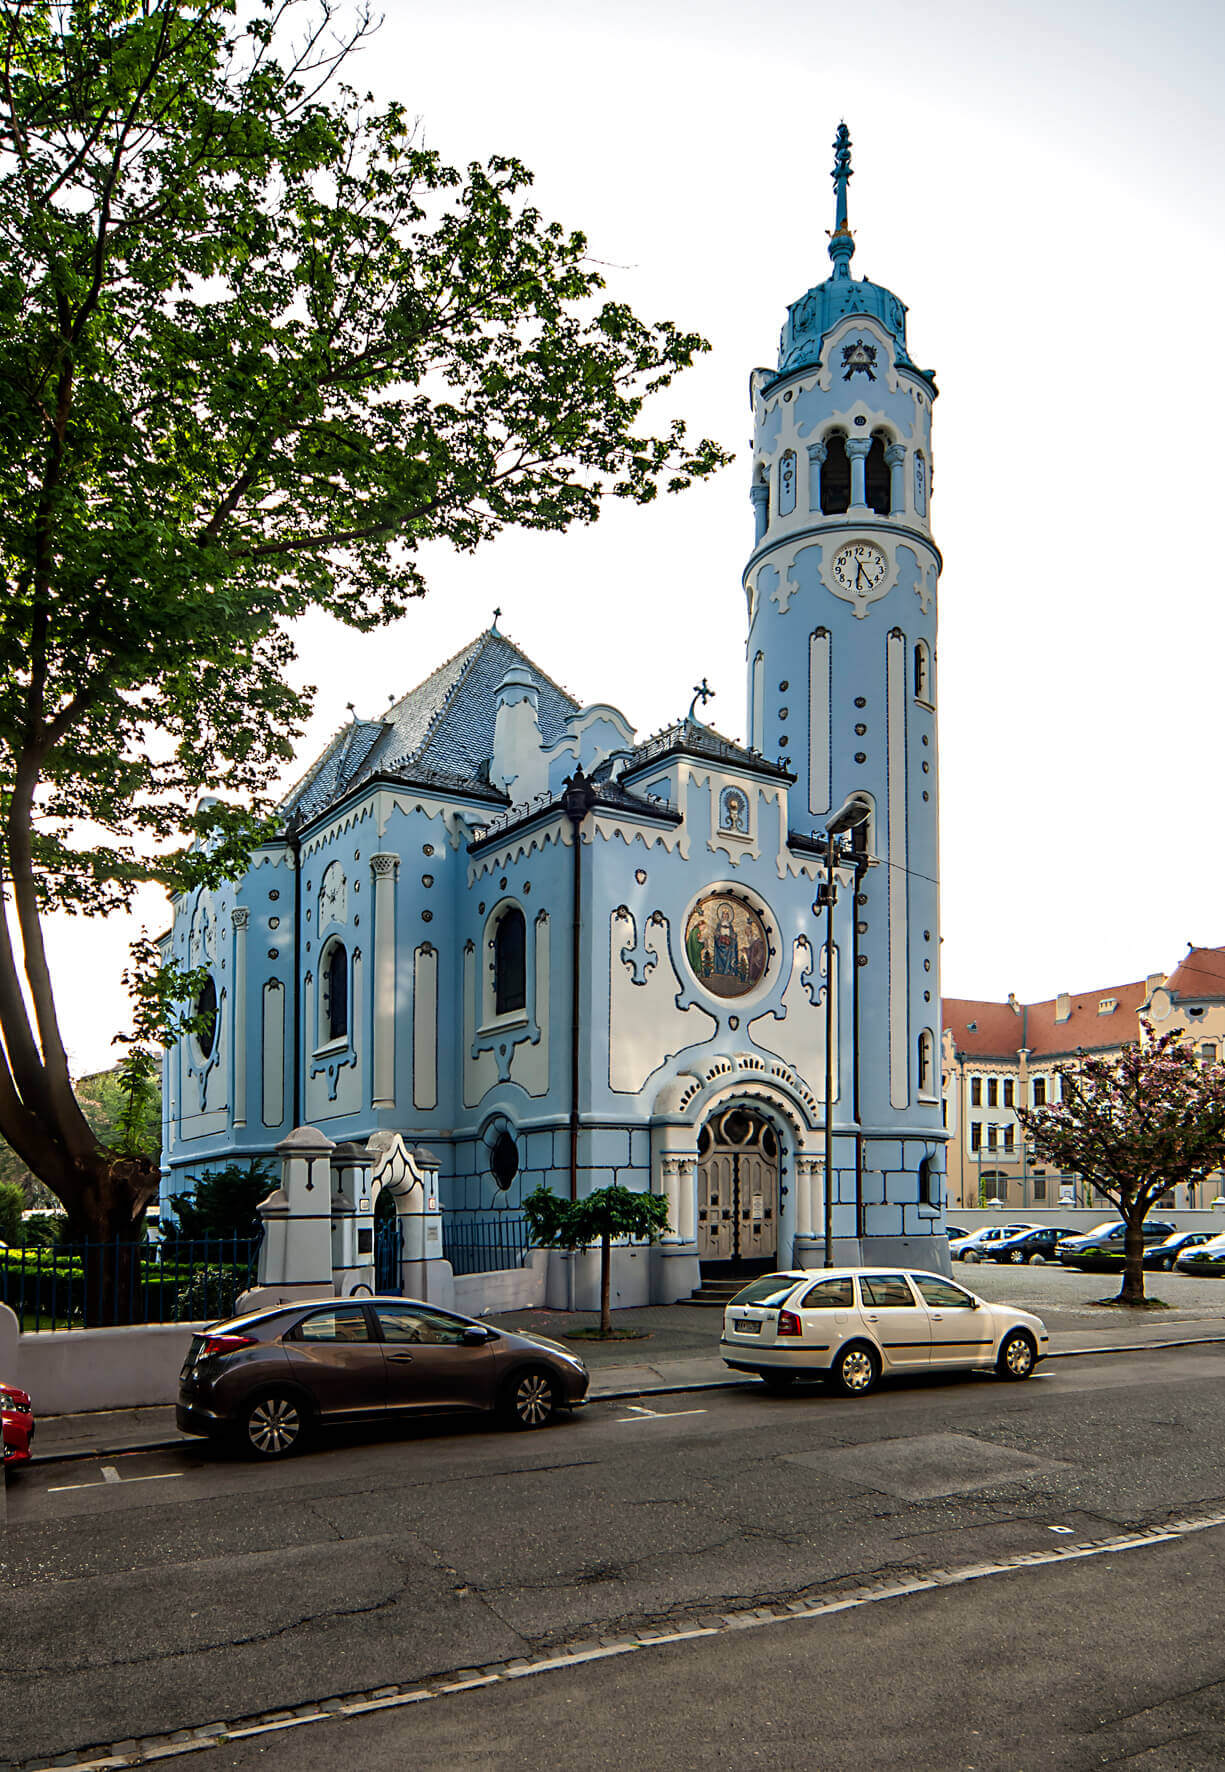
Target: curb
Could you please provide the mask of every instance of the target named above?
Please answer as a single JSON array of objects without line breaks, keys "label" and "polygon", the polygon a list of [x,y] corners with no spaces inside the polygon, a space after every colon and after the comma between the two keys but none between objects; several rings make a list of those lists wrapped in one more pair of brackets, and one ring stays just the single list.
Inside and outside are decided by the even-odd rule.
[{"label": "curb", "polygon": [[[159,1438],[116,1447],[98,1447],[61,1452],[35,1453],[23,1468],[27,1469],[141,1452],[172,1450],[191,1444],[204,1444],[199,1436],[179,1435],[172,1439]],[[661,1396],[753,1388],[755,1381],[751,1378],[730,1378],[648,1386],[639,1385],[619,1390],[589,1394],[588,1402],[615,1402],[630,1401],[646,1395]],[[1043,1356],[1043,1361],[1154,1351],[1220,1344],[1225,1346],[1225,1334],[1145,1343],[1117,1344],[1088,1348],[1054,1350]]]}]

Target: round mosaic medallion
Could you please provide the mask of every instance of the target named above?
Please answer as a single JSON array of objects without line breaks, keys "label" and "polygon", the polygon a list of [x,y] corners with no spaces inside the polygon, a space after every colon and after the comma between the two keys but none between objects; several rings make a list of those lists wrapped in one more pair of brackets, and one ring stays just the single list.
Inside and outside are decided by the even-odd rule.
[{"label": "round mosaic medallion", "polygon": [[685,934],[685,950],[690,967],[704,988],[716,997],[741,998],[758,986],[767,968],[769,944],[764,926],[757,913],[740,899],[717,892],[698,901],[688,918]]}]

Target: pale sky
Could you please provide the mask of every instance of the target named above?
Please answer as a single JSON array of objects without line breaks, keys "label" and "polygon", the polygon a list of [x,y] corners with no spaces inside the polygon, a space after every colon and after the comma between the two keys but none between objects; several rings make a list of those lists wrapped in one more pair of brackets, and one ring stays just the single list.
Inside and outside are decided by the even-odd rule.
[{"label": "pale sky", "polygon": [[[292,779],[356,707],[372,717],[483,628],[500,604],[503,630],[580,699],[618,704],[643,736],[681,715],[703,674],[718,691],[706,717],[733,738],[745,734],[743,565],[750,546],[748,372],[774,360],[786,305],[827,275],[833,129],[845,116],[854,142],[854,273],[886,284],[908,304],[911,355],[937,372],[932,519],[945,562],[940,592],[943,991],[951,996],[1039,998],[1118,984],[1175,967],[1187,944],[1225,945],[1221,556],[1211,525],[1221,503],[1218,429],[1225,391],[1216,317],[1225,283],[1224,9],[1195,3],[1016,4],[736,5],[730,1],[450,0],[445,7],[387,0],[384,26],[351,78],[419,115],[425,138],[452,162],[512,152],[534,169],[539,208],[586,233],[614,297],[707,335],[713,352],[674,386],[667,406],[738,453],[714,482],[643,511],[613,506],[595,527],[556,537],[509,536],[473,556],[429,555],[430,595],[391,631],[360,637],[315,620],[300,629],[301,678],[318,686],[316,712]],[[132,930],[167,926],[166,903],[149,893],[136,920],[55,928],[52,951],[67,1045],[78,1073],[108,1064],[127,1006],[119,982]]]}]

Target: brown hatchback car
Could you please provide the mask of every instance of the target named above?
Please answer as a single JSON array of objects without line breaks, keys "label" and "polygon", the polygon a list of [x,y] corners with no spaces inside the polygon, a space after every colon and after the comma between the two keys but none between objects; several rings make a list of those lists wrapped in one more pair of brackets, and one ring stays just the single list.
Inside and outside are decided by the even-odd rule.
[{"label": "brown hatchback car", "polygon": [[260,1458],[279,1458],[296,1451],[316,1427],[429,1413],[495,1412],[509,1427],[542,1428],[559,1409],[573,1409],[585,1403],[589,1380],[584,1362],[559,1344],[485,1324],[431,1305],[397,1297],[280,1306],[215,1324],[194,1336],[181,1374],[176,1419],[181,1432],[234,1437]]}]

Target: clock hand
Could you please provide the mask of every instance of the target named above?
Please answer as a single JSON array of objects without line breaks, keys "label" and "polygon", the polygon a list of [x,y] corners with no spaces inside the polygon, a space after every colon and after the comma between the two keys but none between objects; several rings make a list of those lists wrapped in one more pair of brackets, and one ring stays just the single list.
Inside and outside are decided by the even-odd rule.
[{"label": "clock hand", "polygon": [[858,588],[859,580],[865,576],[862,562],[857,562],[856,571],[856,585]]}]

